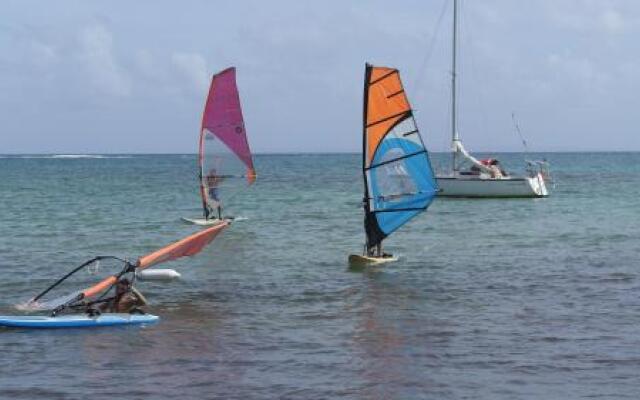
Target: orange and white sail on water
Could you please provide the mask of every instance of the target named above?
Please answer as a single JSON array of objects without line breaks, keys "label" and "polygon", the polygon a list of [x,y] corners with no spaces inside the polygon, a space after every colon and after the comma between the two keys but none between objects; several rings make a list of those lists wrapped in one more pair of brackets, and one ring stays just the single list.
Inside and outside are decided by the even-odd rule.
[{"label": "orange and white sail on water", "polygon": [[[223,231],[228,227],[229,223],[223,220],[223,222],[190,235],[178,241],[139,258],[133,262],[113,256],[98,256],[91,259],[72,270],[21,307],[30,310],[52,310],[63,307],[71,307],[75,304],[101,296],[108,292],[119,280],[129,274],[135,279],[135,274],[150,267],[163,263],[172,261],[182,257],[193,256],[199,253]],[[89,286],[84,289],[75,291],[69,294],[49,300],[44,300],[45,296],[72,276],[83,270],[90,268],[97,263],[106,260],[114,260],[122,262],[124,266],[118,273],[107,276],[98,282]]]}]

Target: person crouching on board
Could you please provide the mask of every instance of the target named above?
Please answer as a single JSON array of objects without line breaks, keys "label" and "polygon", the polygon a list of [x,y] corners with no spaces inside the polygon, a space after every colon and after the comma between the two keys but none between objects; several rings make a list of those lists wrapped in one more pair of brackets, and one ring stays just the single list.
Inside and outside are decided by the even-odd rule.
[{"label": "person crouching on board", "polygon": [[143,296],[133,287],[128,279],[124,278],[116,282],[115,291],[115,295],[107,302],[100,307],[100,312],[121,313],[127,313],[140,312],[142,311],[138,308],[146,305],[147,303]]}]

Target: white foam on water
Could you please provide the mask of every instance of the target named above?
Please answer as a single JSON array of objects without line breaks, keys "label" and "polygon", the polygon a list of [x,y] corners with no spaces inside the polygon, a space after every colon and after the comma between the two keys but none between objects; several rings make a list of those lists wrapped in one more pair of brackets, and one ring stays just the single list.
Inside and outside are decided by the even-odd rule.
[{"label": "white foam on water", "polygon": [[55,154],[51,155],[32,155],[10,156],[4,155],[0,157],[0,158],[4,158],[33,159],[121,159],[132,158],[132,156],[120,155],[113,155],[87,154]]},{"label": "white foam on water", "polygon": [[102,158],[106,158],[105,156],[101,155],[81,154],[56,154],[49,157],[52,158],[72,159],[87,158],[96,158],[94,159]]}]

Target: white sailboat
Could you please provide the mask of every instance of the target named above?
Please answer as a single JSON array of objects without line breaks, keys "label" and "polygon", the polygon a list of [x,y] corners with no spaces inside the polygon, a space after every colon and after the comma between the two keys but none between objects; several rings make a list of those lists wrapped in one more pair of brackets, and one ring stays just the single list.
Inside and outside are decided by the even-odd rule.
[{"label": "white sailboat", "polygon": [[440,189],[438,196],[451,197],[476,197],[481,198],[504,197],[545,197],[549,195],[545,181],[546,176],[544,163],[533,161],[528,162],[527,174],[520,176],[510,175],[503,169],[497,159],[489,159],[479,160],[469,154],[462,144],[457,129],[456,79],[457,71],[456,67],[458,11],[458,0],[453,0],[452,70],[451,77],[452,102],[451,123],[452,147],[452,171],[442,175],[436,175],[437,183]]}]

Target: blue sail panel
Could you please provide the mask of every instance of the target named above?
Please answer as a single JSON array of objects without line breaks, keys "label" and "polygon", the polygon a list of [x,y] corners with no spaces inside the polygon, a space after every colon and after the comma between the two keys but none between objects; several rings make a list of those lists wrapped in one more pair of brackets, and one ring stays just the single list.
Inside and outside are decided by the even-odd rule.
[{"label": "blue sail panel", "polygon": [[417,131],[413,118],[408,117],[396,125],[379,144],[367,174],[369,186],[369,207],[377,222],[379,228],[386,237],[427,208],[433,200],[437,190],[437,186],[427,152]]}]

